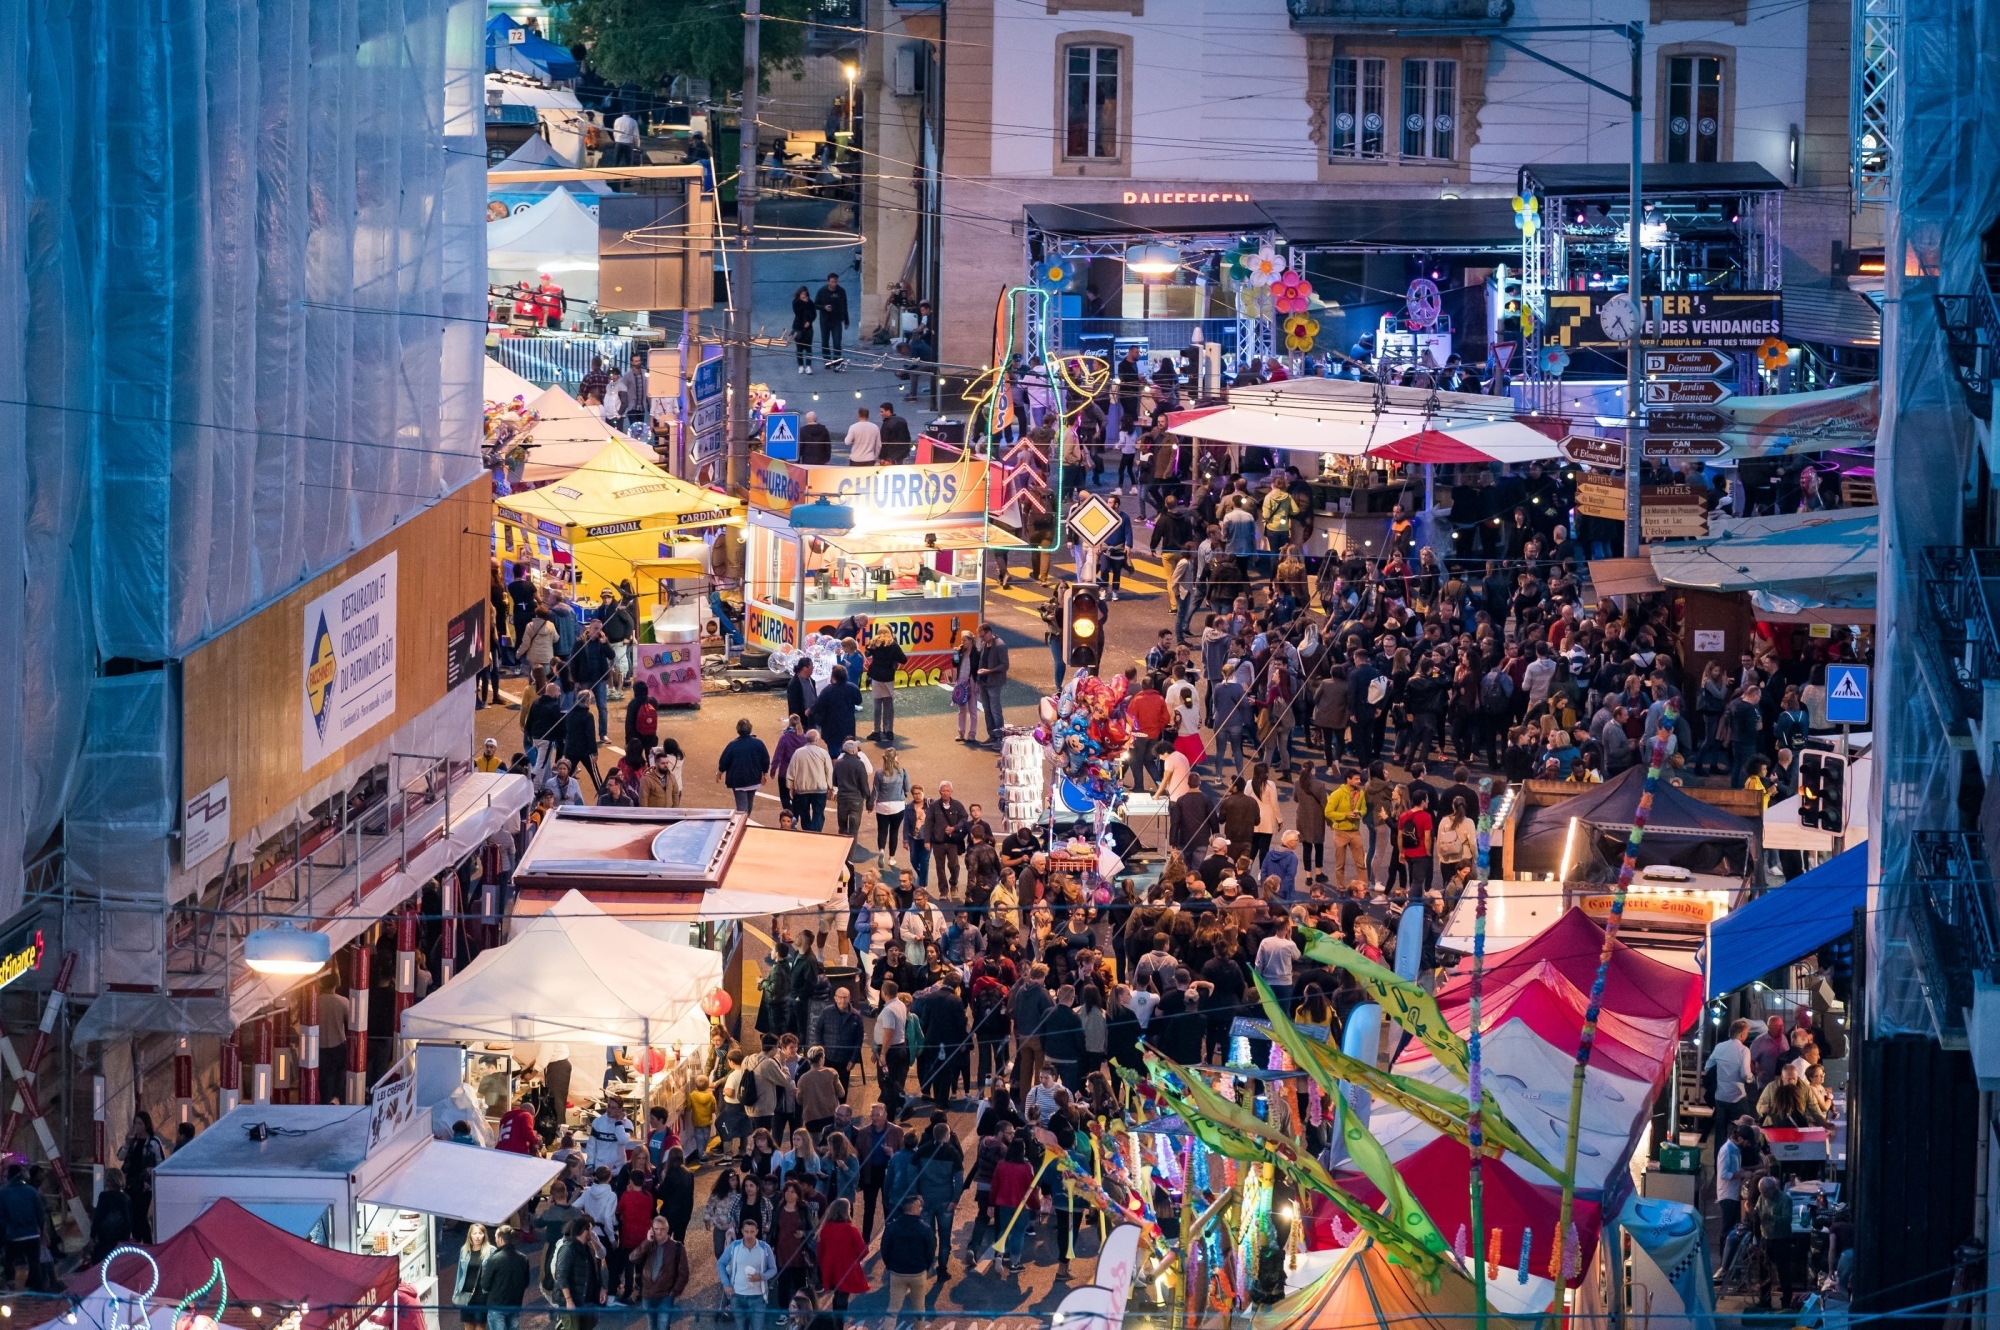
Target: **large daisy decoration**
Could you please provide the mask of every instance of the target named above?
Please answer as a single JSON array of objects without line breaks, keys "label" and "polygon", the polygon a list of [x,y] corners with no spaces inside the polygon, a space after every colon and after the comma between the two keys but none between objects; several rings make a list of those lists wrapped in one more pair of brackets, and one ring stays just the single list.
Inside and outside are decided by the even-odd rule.
[{"label": "large daisy decoration", "polygon": [[1273,248],[1267,245],[1253,253],[1246,255],[1243,263],[1245,283],[1257,287],[1270,287],[1285,270]]}]

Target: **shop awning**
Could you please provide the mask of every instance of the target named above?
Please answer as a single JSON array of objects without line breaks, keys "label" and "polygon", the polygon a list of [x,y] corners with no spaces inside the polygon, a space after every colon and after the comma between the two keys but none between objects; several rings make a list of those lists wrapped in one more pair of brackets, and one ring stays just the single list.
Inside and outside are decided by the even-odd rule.
[{"label": "shop awning", "polygon": [[1662,586],[1749,592],[1758,614],[1797,617],[1809,611],[1831,611],[1834,622],[1854,622],[1846,613],[1867,611],[1871,618],[1875,606],[1880,509],[1871,507],[1714,521],[1710,537],[1649,546],[1654,571]]},{"label": "shop awning", "polygon": [[633,532],[720,524],[742,514],[744,502],[678,478],[638,456],[627,443],[608,443],[592,459],[552,484],[495,501],[500,520],[570,543]]},{"label": "shop awning", "polygon": [[1443,199],[1346,199],[1268,200],[1258,205],[1292,245],[1311,249],[1421,251],[1482,249],[1518,253],[1521,242],[1509,196]]},{"label": "shop awning", "polygon": [[572,300],[594,301],[598,293],[599,256],[597,220],[568,191],[557,189],[520,212],[487,223],[486,242],[489,281],[496,284],[537,281],[542,275],[552,276]]},{"label": "shop awning", "polygon": [[1229,406],[1209,412],[1192,412],[1172,418],[1169,428],[1181,437],[1208,442],[1356,456],[1429,431],[1454,435],[1487,457],[1515,461],[1557,456],[1556,441],[1514,420],[1514,405],[1510,398],[1393,387],[1349,380],[1311,378],[1230,390]]},{"label": "shop awning", "polygon": [[1849,347],[1879,347],[1881,343],[1881,315],[1879,309],[1864,296],[1843,286],[1794,285],[1788,282],[1782,293],[1781,314],[1783,332],[1786,339]]},{"label": "shop awning", "polygon": [[[1756,162],[1687,162],[1679,163],[1647,163],[1642,182],[1643,194],[1650,196],[1692,192],[1780,192],[1786,188],[1780,180]],[[1537,164],[1527,167],[1526,174],[1535,191],[1543,196],[1628,195],[1630,184],[1629,166],[1618,163]]]},{"label": "shop awning", "polygon": [[1042,233],[1077,237],[1134,236],[1176,236],[1202,234],[1240,234],[1274,230],[1273,221],[1259,205],[1246,202],[1152,202],[1153,193],[1147,190],[1148,202],[1111,202],[1076,207],[1052,204],[1033,204],[1026,209],[1028,224]]},{"label": "shop awning", "polygon": [[1866,906],[1868,863],[1866,844],[1854,847],[1737,910],[1711,928],[1706,956],[1707,998],[1728,993],[1853,931],[1853,911]]},{"label": "shop awning", "polygon": [[504,1223],[563,1169],[555,1160],[430,1139],[384,1176],[362,1190],[358,1199],[369,1204],[427,1213],[448,1219],[492,1225]]}]

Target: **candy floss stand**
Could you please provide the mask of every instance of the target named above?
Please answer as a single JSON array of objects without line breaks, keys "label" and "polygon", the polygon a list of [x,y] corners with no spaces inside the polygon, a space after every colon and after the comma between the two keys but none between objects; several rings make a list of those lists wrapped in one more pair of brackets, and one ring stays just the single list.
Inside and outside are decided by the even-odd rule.
[{"label": "candy floss stand", "polygon": [[655,706],[700,707],[702,696],[701,673],[701,646],[709,548],[700,542],[675,544],[674,557],[637,565],[640,575],[659,588],[650,621],[650,641],[635,643],[635,678],[645,682]]}]

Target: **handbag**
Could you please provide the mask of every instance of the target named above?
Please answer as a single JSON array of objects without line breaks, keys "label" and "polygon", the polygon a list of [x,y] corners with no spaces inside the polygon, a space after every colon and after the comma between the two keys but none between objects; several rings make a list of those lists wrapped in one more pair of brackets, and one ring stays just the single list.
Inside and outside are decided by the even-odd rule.
[{"label": "handbag", "polygon": [[971,680],[962,674],[954,683],[951,692],[951,699],[954,706],[962,707],[969,704],[972,699]]}]

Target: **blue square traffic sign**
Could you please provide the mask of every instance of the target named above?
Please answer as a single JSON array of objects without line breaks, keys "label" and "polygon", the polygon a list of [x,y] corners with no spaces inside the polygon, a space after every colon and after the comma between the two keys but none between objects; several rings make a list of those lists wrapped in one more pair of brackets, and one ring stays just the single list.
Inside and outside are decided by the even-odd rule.
[{"label": "blue square traffic sign", "polygon": [[1869,667],[1843,664],[1827,666],[1826,712],[1829,724],[1846,724],[1865,725],[1869,723]]},{"label": "blue square traffic sign", "polygon": [[764,416],[765,450],[768,457],[781,460],[796,460],[798,452],[799,417],[797,413],[772,413]]}]

